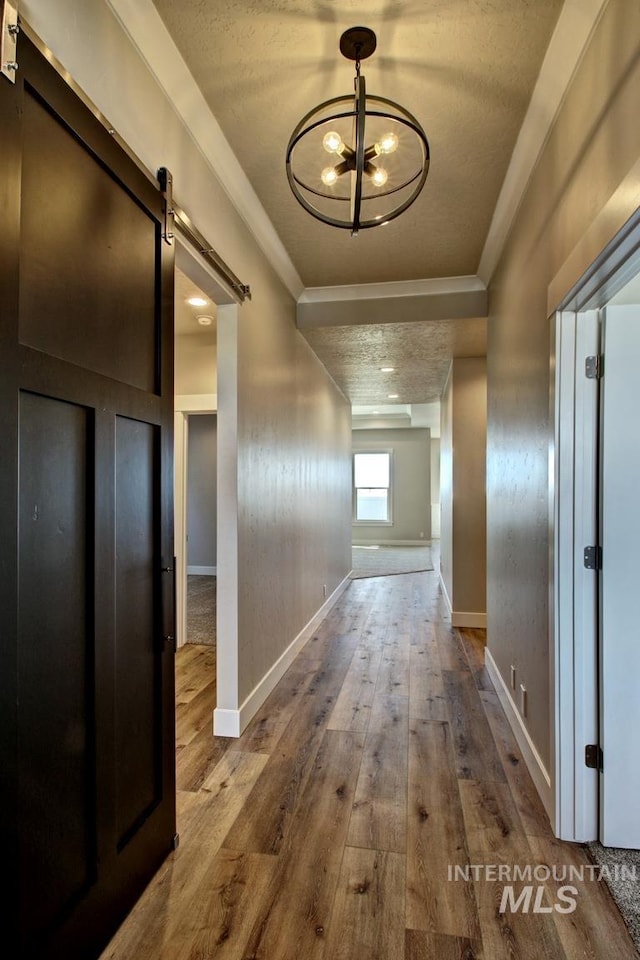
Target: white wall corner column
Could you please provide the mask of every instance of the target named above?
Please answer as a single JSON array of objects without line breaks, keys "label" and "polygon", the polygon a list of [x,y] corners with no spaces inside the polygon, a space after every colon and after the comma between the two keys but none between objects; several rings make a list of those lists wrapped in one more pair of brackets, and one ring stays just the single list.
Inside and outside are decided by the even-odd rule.
[{"label": "white wall corner column", "polygon": [[235,305],[223,305],[218,308],[217,322],[218,378],[218,442],[217,475],[218,504],[217,519],[217,683],[217,706],[214,712],[213,727],[215,735],[236,737],[240,736],[238,630],[238,345],[239,307]]}]

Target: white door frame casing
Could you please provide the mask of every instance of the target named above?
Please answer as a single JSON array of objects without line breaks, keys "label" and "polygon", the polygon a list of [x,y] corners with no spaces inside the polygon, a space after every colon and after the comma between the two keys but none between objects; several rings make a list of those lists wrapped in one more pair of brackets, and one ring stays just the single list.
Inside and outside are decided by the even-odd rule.
[{"label": "white door frame casing", "polygon": [[598,529],[592,530],[597,508],[597,444],[598,414],[597,391],[584,375],[584,357],[599,353],[599,311],[640,268],[640,159],[617,189],[548,286],[548,306],[553,332],[551,347],[550,410],[552,429],[549,460],[550,604],[550,677],[552,696],[552,786],[554,797],[554,831],[560,839],[582,842],[598,838],[598,772],[585,766],[585,745],[598,742],[598,579],[594,571],[584,569],[583,547],[598,543]]},{"label": "white door frame casing", "polygon": [[584,547],[598,543],[598,381],[585,377],[585,358],[599,353],[599,325],[598,310],[579,313],[569,311],[559,312],[555,319],[555,373],[553,395],[554,442],[550,459],[553,587],[551,606],[555,699],[555,833],[562,839],[581,842],[597,839],[598,827],[598,771],[585,766],[585,745],[598,742],[598,676],[597,649],[598,573],[584,568]]}]

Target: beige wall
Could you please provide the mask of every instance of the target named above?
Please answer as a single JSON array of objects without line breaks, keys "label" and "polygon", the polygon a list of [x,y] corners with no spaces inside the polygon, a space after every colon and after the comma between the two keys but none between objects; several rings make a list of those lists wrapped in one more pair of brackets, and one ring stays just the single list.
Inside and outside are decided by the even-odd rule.
[{"label": "beige wall", "polygon": [[[263,282],[270,284],[261,309],[242,310],[238,330],[238,582],[239,704],[247,697],[293,639],[324,602],[324,584],[329,597],[351,568],[351,415],[349,403],[335,387],[309,345],[295,329],[295,304],[274,275],[264,275]],[[225,375],[221,353],[219,409],[224,405],[223,379]]]},{"label": "beige wall", "polygon": [[353,452],[376,449],[392,451],[392,524],[373,524],[353,523],[352,534],[354,543],[375,543],[399,541],[428,541],[431,536],[430,443],[430,430],[423,428],[378,429],[353,430]]},{"label": "beige wall", "polygon": [[527,728],[547,768],[552,758],[551,736],[550,651],[548,623],[549,564],[548,512],[549,382],[550,336],[547,296],[549,285],[580,243],[582,260],[574,258],[561,297],[631,213],[628,196],[618,192],[615,210],[609,200],[640,158],[640,4],[626,0],[610,0],[575,76],[520,209],[498,269],[491,284],[488,329],[488,644],[502,676],[508,679],[509,665],[515,663],[528,692]]},{"label": "beige wall", "polygon": [[[237,309],[237,329],[227,338],[224,356],[218,340],[218,429],[225,455],[223,485],[227,494],[237,484],[237,503],[238,649],[231,652],[223,668],[228,681],[218,703],[234,710],[280,656],[323,602],[323,583],[329,593],[350,570],[350,457],[351,433],[349,405],[295,327],[295,302],[274,273],[265,256],[174,109],[104,0],[23,0],[20,11],[152,174],[164,165],[173,173],[175,198],[240,279],[251,286],[252,300]],[[224,393],[222,380],[237,368],[237,394]],[[218,553],[218,575],[227,559]]]},{"label": "beige wall", "polygon": [[432,435],[430,447],[431,469],[430,473],[431,479],[431,535],[432,539],[440,539],[440,437],[434,438]]},{"label": "beige wall", "polygon": [[180,395],[208,395],[217,393],[217,354],[215,334],[211,336],[181,335],[175,337],[175,394]]},{"label": "beige wall", "polygon": [[441,401],[440,456],[440,503],[441,519],[440,542],[440,574],[450,602],[453,592],[453,419],[452,368],[451,367]]},{"label": "beige wall", "polygon": [[486,607],[486,358],[453,359],[441,406],[441,574],[452,608],[453,623],[468,614],[479,618],[475,625],[481,626]]},{"label": "beige wall", "polygon": [[217,418],[216,414],[202,415],[194,414],[189,417],[188,434],[188,488],[187,505],[188,509],[187,526],[188,541],[187,546],[187,563],[189,567],[215,567],[217,560],[217,542],[216,535],[217,513]]}]

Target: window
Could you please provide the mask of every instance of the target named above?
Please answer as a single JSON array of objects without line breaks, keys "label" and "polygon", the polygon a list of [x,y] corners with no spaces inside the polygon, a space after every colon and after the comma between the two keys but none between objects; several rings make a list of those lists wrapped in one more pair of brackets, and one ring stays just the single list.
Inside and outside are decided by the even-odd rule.
[{"label": "window", "polygon": [[354,482],[354,520],[358,522],[391,523],[390,498],[390,471],[391,452],[378,452],[355,453],[353,466]]}]

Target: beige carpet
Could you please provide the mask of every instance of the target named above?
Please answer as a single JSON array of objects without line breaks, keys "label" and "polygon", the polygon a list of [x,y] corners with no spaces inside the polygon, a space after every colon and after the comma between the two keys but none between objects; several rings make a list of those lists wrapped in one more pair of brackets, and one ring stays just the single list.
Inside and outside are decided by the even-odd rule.
[{"label": "beige carpet", "polygon": [[189,575],[187,579],[187,643],[215,645],[216,641],[216,590],[217,578],[212,576]]},{"label": "beige carpet", "polygon": [[429,571],[434,570],[430,546],[399,547],[387,546],[378,546],[368,547],[352,546],[352,579],[374,577]]},{"label": "beige carpet", "polygon": [[[605,874],[604,878],[628,928],[633,940],[640,953],[640,851],[616,848],[605,848],[598,842],[586,844],[588,851],[596,864],[607,869],[609,877]],[[624,879],[625,874],[629,879]]]}]

